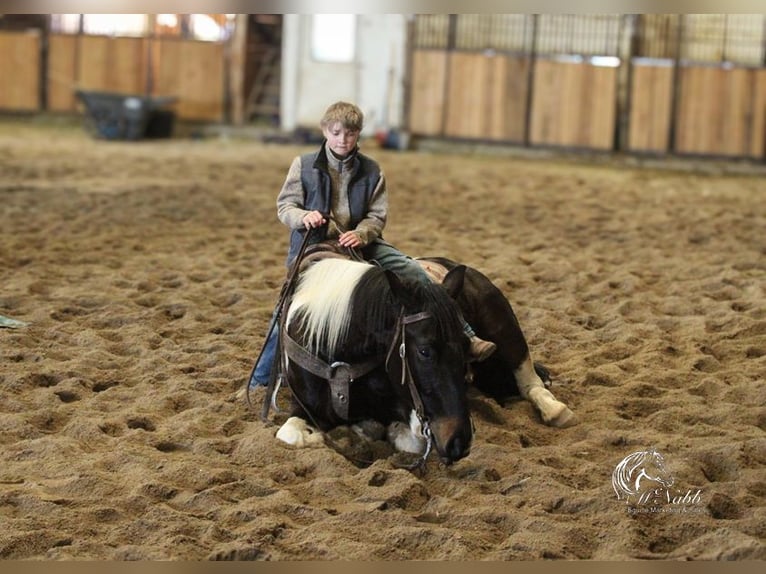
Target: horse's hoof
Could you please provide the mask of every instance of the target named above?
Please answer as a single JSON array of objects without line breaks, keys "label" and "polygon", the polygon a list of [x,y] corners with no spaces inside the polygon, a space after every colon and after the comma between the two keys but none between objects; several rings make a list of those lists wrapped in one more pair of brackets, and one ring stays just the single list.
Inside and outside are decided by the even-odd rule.
[{"label": "horse's hoof", "polygon": [[301,448],[323,444],[323,435],[317,432],[302,419],[294,416],[289,418],[280,428],[276,434],[276,438],[287,444]]},{"label": "horse's hoof", "polygon": [[566,428],[577,425],[579,422],[575,414],[566,406],[563,410],[546,422],[547,425],[558,428]]}]

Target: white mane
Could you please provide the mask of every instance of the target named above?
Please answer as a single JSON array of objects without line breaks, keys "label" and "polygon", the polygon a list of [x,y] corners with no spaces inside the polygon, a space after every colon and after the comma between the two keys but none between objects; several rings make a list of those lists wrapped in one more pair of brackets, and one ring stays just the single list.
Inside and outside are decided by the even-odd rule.
[{"label": "white mane", "polygon": [[328,357],[333,357],[338,344],[347,334],[350,317],[350,303],[353,290],[363,275],[372,268],[369,264],[339,259],[326,259],[313,264],[300,278],[287,317],[287,325],[291,323],[298,311],[302,312],[302,325],[307,337],[306,344],[309,351],[316,353],[318,349],[326,350]]}]

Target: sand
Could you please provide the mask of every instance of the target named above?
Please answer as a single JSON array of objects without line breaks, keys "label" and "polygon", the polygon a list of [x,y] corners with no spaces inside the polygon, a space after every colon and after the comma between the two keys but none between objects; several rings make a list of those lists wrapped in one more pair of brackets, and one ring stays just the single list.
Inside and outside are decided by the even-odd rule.
[{"label": "sand", "polygon": [[[385,237],[411,255],[443,255],[471,265],[486,273],[513,303],[535,357],[553,372],[553,392],[573,409],[581,423],[568,429],[547,428],[527,401],[496,402],[471,392],[476,432],[471,455],[448,468],[431,459],[422,474],[397,468],[387,456],[362,469],[326,446],[297,451],[273,438],[283,410],[265,424],[259,417],[263,392],[253,394],[254,410],[239,395],[258,352],[284,273],[287,231],[276,219],[274,201],[292,157],[310,148],[223,137],[126,143],[95,141],[80,128],[17,118],[0,122],[0,314],[29,324],[0,332],[0,558],[28,560],[196,560],[219,559],[312,560],[766,559],[766,294],[766,209],[764,175],[645,168],[626,161],[389,151],[363,144],[383,165],[390,183],[390,220]],[[673,475],[675,503],[631,505],[617,499],[610,479],[617,464],[629,454],[655,447]]]}]

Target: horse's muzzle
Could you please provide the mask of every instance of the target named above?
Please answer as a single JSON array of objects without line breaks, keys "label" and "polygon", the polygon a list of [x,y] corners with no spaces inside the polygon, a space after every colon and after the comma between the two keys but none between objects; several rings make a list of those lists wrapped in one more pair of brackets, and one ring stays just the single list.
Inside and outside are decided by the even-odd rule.
[{"label": "horse's muzzle", "polygon": [[472,440],[472,426],[469,418],[453,417],[442,417],[431,422],[430,427],[436,448],[440,458],[444,464],[449,465],[465,457],[469,454]]}]

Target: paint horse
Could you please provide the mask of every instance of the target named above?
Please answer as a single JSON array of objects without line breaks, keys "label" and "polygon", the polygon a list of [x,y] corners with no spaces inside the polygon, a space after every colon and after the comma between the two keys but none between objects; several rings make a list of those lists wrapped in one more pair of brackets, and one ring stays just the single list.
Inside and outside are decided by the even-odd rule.
[{"label": "paint horse", "polygon": [[410,283],[390,272],[368,263],[335,258],[314,261],[301,272],[280,332],[284,373],[293,397],[291,416],[277,432],[277,439],[299,446],[321,440],[321,435],[312,431],[311,426],[327,431],[337,426],[375,419],[387,427],[388,438],[398,450],[422,455],[423,462],[433,445],[443,463],[450,464],[469,454],[473,432],[467,401],[465,382],[468,346],[454,297],[461,290],[466,268],[459,265],[446,274],[441,285]]},{"label": "paint horse", "polygon": [[477,389],[500,402],[511,396],[520,395],[534,405],[545,424],[560,428],[572,426],[577,423],[574,413],[562,402],[557,399],[545,384],[550,382],[548,372],[543,366],[533,362],[528,344],[511,305],[501,291],[483,274],[474,268],[463,266],[448,258],[418,258],[418,261],[433,281],[439,283],[458,267],[466,267],[462,288],[456,298],[465,319],[473,328],[479,337],[494,342],[498,347],[496,352],[485,361],[472,364],[473,382]]}]

